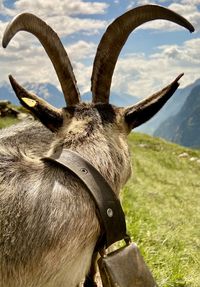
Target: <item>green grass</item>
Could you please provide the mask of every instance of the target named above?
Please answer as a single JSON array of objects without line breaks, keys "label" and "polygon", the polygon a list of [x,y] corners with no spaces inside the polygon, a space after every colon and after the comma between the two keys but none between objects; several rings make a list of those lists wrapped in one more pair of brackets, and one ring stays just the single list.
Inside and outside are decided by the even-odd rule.
[{"label": "green grass", "polygon": [[[0,129],[3,128],[8,127],[19,122],[20,121],[16,118],[11,116],[7,116],[5,117],[0,117]],[[9,107],[11,107],[23,113],[27,113],[27,111],[24,107],[20,106],[13,105],[9,105]]]},{"label": "green grass", "polygon": [[[122,196],[123,205],[127,218],[128,230],[132,237],[133,241],[137,243],[146,261],[153,272],[159,286],[166,287],[200,287],[200,163],[190,160],[191,156],[200,158],[200,151],[187,149],[167,142],[144,135],[134,133],[130,135],[129,141],[132,152],[133,175],[124,189]],[[190,155],[186,158],[180,158],[179,155],[185,151]]]},{"label": "green grass", "polygon": [[10,126],[18,122],[19,122],[19,120],[13,117],[5,117],[1,118],[0,116],[0,128],[2,128]]}]

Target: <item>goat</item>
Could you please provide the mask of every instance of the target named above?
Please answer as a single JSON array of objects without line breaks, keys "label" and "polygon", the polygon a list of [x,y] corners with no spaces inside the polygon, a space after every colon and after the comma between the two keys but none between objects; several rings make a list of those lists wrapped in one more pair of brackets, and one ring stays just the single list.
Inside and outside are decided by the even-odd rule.
[{"label": "goat", "polygon": [[150,20],[163,19],[177,23],[192,32],[194,28],[188,21],[179,15],[165,8],[155,5],[145,5],[131,10],[119,17],[110,25],[100,41],[94,62],[91,81],[92,103],[81,103],[78,89],[72,67],[67,54],[57,34],[44,22],[33,14],[25,13],[17,16],[8,26],[3,37],[3,47],[5,48],[14,35],[19,31],[24,30],[33,34],[37,37],[43,46],[52,62],[60,82],[67,106],[62,109],[55,108],[36,95],[25,90],[13,77],[9,76],[11,84],[21,104],[35,115],[44,126],[37,122],[25,123],[3,130],[0,135],[0,286],[7,287],[45,287],[78,286],[86,276],[90,268],[93,252],[100,233],[100,228],[95,205],[82,181],[71,172],[53,162],[41,160],[43,157],[61,153],[63,149],[69,149],[76,152],[91,163],[104,177],[117,195],[130,176],[131,172],[130,158],[127,137],[131,130],[145,122],[158,112],[179,86],[178,81],[182,75],[178,76],[173,82],[160,91],[135,105],[127,108],[112,106],[109,102],[109,98],[112,75],[119,54],[130,33],[138,26]]}]

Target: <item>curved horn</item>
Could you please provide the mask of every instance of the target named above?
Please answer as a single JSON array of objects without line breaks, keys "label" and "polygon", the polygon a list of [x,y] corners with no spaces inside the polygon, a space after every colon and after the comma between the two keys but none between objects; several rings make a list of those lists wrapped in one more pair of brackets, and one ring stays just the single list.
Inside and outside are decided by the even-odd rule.
[{"label": "curved horn", "polygon": [[72,67],[67,54],[58,36],[46,23],[36,16],[32,14],[28,13],[22,13],[14,18],[12,22],[8,25],[4,34],[2,42],[3,46],[5,49],[10,41],[18,31],[26,31],[31,33],[35,35],[39,40],[43,46],[49,57],[55,69],[62,88],[63,93],[67,104],[72,105],[79,103],[80,99],[79,93],[76,82]]},{"label": "curved horn", "polygon": [[92,84],[91,89],[93,96],[93,102],[102,102],[107,103],[109,102],[109,98],[111,82],[113,73],[119,54],[129,35],[133,30],[142,24],[149,21],[159,19],[168,20],[178,24],[193,32],[194,28],[186,19],[174,12],[166,8],[160,6],[154,5],[143,5],[145,6],[138,7],[131,10],[119,17],[108,27],[101,40],[99,44],[94,62],[92,76],[91,80]]}]

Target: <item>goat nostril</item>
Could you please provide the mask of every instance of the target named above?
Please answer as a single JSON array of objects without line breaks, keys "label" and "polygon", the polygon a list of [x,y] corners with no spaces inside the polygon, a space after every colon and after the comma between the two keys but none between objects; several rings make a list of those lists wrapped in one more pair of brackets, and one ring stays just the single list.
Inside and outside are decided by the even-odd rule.
[{"label": "goat nostril", "polygon": [[81,172],[85,173],[86,175],[88,172],[89,171],[85,168],[81,168]]}]

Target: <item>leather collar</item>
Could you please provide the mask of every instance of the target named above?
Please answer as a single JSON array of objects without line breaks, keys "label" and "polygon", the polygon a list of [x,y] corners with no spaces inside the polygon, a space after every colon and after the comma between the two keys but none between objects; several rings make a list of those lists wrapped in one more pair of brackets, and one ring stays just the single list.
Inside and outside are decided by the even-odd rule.
[{"label": "leather collar", "polygon": [[64,148],[60,154],[56,154],[50,157],[43,158],[43,160],[48,160],[53,161],[63,166],[67,169],[73,172],[85,185],[91,197],[94,201],[99,212],[99,220],[102,226],[101,227],[101,241],[106,248],[112,244],[126,237],[126,227],[125,216],[123,211],[119,200],[108,183],[95,167],[77,153],[73,151]]}]

